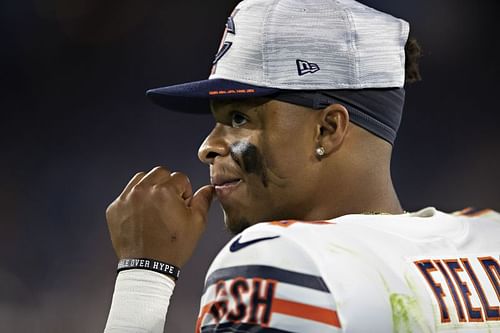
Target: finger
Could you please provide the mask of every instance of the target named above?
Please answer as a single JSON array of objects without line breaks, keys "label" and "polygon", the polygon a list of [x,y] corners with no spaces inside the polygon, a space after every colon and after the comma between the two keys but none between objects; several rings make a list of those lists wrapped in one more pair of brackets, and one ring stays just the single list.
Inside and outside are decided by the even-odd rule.
[{"label": "finger", "polygon": [[124,189],[120,195],[121,198],[123,198],[127,196],[127,195],[131,190],[146,174],[145,172],[140,172],[136,174],[135,174]]},{"label": "finger", "polygon": [[205,185],[196,192],[193,197],[191,201],[191,206],[193,213],[197,214],[201,216],[203,221],[205,221],[208,214],[208,211],[215,195],[215,191],[214,186],[210,185]]},{"label": "finger", "polygon": [[169,181],[164,184],[167,186],[173,186],[174,189],[176,193],[180,195],[184,200],[190,200],[190,199],[193,195],[192,187],[189,178],[184,174],[180,172],[175,172],[170,175]]},{"label": "finger", "polygon": [[162,166],[157,166],[147,173],[136,185],[144,185],[149,186],[162,183],[170,177],[171,173],[168,169]]}]

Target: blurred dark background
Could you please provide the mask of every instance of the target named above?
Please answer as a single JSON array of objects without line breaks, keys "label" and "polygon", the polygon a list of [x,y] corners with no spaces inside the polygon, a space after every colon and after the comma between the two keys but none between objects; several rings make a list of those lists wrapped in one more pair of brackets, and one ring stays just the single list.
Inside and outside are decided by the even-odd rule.
[{"label": "blurred dark background", "polygon": [[[156,107],[144,97],[147,88],[207,78],[227,18],[237,1],[81,0],[21,0],[0,2],[0,93],[0,332],[98,332],[103,330],[113,290],[116,260],[111,245],[104,217],[105,209],[135,172],[161,165],[188,173],[195,187],[208,183],[208,170],[197,160],[196,151],[213,124],[211,117],[176,114]],[[393,176],[404,207],[409,211],[432,205],[447,212],[470,206],[500,209],[500,145],[498,97],[500,85],[498,0],[440,0],[364,0],[366,4],[408,20],[412,26],[412,33],[422,44],[424,51],[421,68],[424,80],[407,88],[407,105],[393,160]],[[211,210],[208,230],[177,286],[167,320],[168,332],[193,332],[204,275],[211,260],[229,237],[224,230],[220,208],[216,204]]]}]

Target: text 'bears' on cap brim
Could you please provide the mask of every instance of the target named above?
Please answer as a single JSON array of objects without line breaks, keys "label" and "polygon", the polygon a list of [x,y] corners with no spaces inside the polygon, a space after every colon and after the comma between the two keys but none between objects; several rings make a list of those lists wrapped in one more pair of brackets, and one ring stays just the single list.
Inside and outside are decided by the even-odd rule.
[{"label": "text 'bears' on cap brim", "polygon": [[175,85],[148,90],[146,94],[155,103],[170,110],[191,113],[210,113],[208,100],[229,100],[268,96],[280,91],[280,89],[256,86],[231,80],[219,79],[204,80]]}]

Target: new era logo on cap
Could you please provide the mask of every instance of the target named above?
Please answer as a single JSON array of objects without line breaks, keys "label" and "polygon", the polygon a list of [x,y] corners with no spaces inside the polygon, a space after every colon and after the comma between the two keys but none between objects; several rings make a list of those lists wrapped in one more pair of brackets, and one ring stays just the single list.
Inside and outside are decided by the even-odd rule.
[{"label": "new era logo on cap", "polygon": [[320,70],[319,66],[317,64],[308,62],[303,60],[298,59],[296,60],[299,77],[300,76],[310,73],[314,73]]}]

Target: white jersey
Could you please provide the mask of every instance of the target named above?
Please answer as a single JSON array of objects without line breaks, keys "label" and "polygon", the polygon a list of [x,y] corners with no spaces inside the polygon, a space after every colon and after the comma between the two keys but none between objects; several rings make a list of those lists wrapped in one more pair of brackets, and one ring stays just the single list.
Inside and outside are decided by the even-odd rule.
[{"label": "white jersey", "polygon": [[396,332],[500,332],[500,214],[490,210],[472,214],[466,211],[448,215],[433,208],[427,208],[418,212],[399,215],[348,215],[327,221],[308,222],[290,221],[260,223],[249,228],[231,240],[216,257],[207,274],[196,332],[267,332],[271,333]]}]

